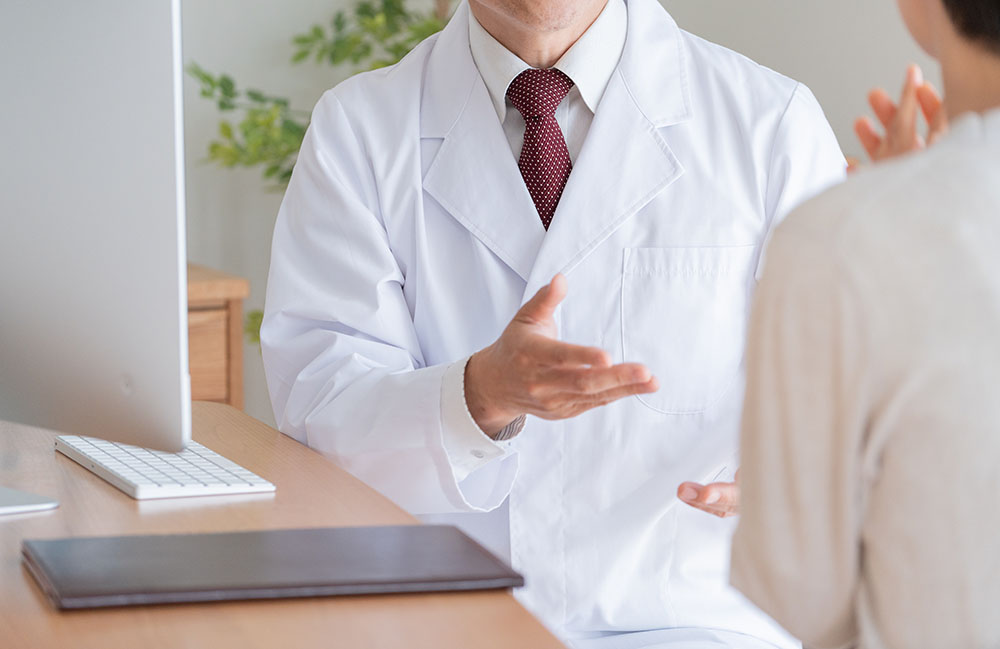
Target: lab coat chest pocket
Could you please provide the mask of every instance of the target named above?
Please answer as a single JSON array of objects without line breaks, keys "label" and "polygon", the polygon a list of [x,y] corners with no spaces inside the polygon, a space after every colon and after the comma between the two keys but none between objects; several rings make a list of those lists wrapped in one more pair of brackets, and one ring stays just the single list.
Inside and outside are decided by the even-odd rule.
[{"label": "lab coat chest pocket", "polygon": [[724,397],[737,378],[744,351],[754,264],[757,254],[756,245],[730,247],[648,248],[628,248],[624,251],[621,306],[621,328],[624,360],[645,363],[659,380],[660,390],[656,393],[637,397],[649,408],[664,414],[687,415],[705,412]]}]

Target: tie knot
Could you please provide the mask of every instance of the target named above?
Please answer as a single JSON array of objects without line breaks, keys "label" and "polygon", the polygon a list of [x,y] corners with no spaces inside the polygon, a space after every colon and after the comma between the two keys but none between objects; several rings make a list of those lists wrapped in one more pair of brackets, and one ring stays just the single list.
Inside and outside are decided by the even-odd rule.
[{"label": "tie knot", "polygon": [[573,87],[574,83],[568,76],[558,69],[528,69],[519,74],[510,85],[507,91],[507,97],[527,122],[553,116],[558,106]]}]

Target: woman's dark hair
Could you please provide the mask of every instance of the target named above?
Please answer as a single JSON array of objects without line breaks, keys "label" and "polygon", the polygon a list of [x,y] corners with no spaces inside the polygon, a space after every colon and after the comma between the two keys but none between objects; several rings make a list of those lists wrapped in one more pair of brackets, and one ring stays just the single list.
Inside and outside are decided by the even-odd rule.
[{"label": "woman's dark hair", "polygon": [[943,0],[945,6],[960,32],[966,37],[983,45],[996,54],[1000,54],[1000,0]]}]

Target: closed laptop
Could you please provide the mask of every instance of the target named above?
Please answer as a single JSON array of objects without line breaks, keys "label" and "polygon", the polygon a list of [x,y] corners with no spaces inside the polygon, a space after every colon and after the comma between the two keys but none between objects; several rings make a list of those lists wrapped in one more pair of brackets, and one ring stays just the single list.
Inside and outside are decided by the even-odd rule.
[{"label": "closed laptop", "polygon": [[388,593],[459,591],[520,587],[524,578],[456,528],[449,526],[400,526],[277,530],[229,533],[28,540],[23,543],[23,558],[30,571],[56,608],[69,609],[168,603]]}]

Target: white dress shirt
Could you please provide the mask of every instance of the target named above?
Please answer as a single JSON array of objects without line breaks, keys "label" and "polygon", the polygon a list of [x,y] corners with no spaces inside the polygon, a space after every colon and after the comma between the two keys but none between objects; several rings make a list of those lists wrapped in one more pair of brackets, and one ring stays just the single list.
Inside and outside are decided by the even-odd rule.
[{"label": "white dress shirt", "polygon": [[[557,108],[556,118],[565,137],[571,160],[575,163],[583,146],[596,110],[621,57],[627,33],[627,11],[623,0],[609,0],[599,17],[554,66],[574,80],[574,86]],[[531,67],[491,36],[470,11],[468,23],[472,56],[494,105],[515,159],[519,158],[523,143],[525,124],[523,117],[505,97],[509,85],[519,74]],[[445,378],[445,406],[456,413],[454,419],[466,422],[463,426],[445,431],[444,443],[458,478],[462,479],[481,466],[507,455],[508,445],[493,441],[481,431],[466,407],[464,392],[464,374],[468,358],[453,364]],[[520,417],[501,433],[500,437],[513,437],[523,428],[524,418]]]},{"label": "white dress shirt", "polygon": [[[572,79],[575,85],[557,108],[556,118],[565,137],[571,160],[575,163],[582,148],[598,105],[621,58],[627,33],[627,11],[623,0],[609,0],[601,14],[588,29],[554,66]],[[507,89],[518,75],[531,67],[491,36],[469,11],[470,43],[473,59],[488,90],[515,158],[519,158],[523,143],[525,124],[523,117],[506,98]]]},{"label": "white dress shirt", "polygon": [[968,115],[953,126],[952,134],[929,151],[868,171],[794,212],[774,235],[752,319],[742,446],[742,516],[733,546],[732,583],[810,647],[882,649],[1000,648],[1000,513],[996,507],[1000,484],[1000,194],[1000,110],[983,115]]}]

